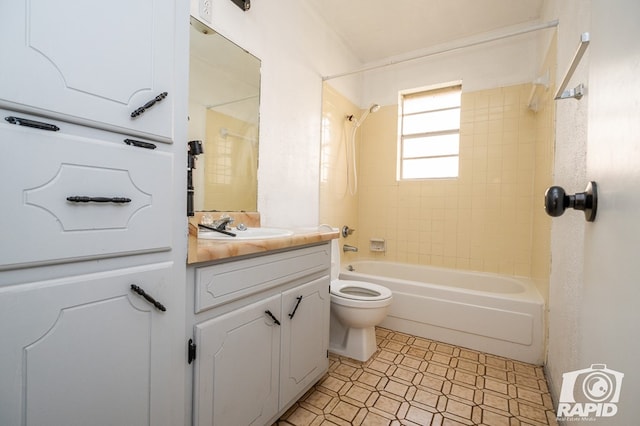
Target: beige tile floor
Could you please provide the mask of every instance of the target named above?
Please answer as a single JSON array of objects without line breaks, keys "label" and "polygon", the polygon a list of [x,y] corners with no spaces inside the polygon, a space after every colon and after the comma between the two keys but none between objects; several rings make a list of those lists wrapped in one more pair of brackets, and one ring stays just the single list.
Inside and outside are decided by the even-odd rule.
[{"label": "beige tile floor", "polygon": [[276,422],[276,426],[383,425],[415,425],[426,426],[489,425],[494,426],[557,425],[553,406],[542,367],[384,329],[376,328],[378,350],[370,360],[364,363],[331,354],[329,372]]}]

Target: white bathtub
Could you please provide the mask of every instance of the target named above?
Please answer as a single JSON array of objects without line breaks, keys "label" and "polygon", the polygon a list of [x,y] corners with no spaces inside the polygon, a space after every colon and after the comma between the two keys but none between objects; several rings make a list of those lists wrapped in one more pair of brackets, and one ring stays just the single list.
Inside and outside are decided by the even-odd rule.
[{"label": "white bathtub", "polygon": [[388,316],[380,326],[394,330],[535,364],[542,364],[544,355],[544,326],[543,322],[544,302],[532,281],[526,278],[505,276],[494,274],[452,270],[441,268],[380,261],[355,261],[341,271],[339,278],[371,282],[385,286],[393,292],[394,297]]}]

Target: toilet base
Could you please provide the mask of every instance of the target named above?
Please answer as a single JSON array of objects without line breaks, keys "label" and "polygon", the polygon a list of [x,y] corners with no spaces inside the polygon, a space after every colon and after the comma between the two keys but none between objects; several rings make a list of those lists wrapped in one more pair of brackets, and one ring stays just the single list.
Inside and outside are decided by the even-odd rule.
[{"label": "toilet base", "polygon": [[345,335],[341,342],[337,342],[331,341],[329,347],[329,351],[338,355],[348,357],[359,361],[366,362],[376,352],[377,348],[375,330],[375,326],[363,328],[349,328],[345,330]]}]

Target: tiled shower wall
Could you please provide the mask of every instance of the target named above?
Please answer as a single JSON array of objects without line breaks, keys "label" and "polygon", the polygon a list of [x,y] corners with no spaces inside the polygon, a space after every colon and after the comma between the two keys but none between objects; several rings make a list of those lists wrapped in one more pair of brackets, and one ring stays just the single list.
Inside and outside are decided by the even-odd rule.
[{"label": "tiled shower wall", "polygon": [[[380,258],[385,260],[542,278],[539,288],[546,299],[549,264],[549,242],[550,222],[543,209],[544,186],[551,183],[553,151],[553,104],[550,97],[551,90],[540,89],[539,112],[533,112],[527,105],[533,85],[525,84],[462,94],[462,100],[459,178],[401,182],[396,181],[397,128],[398,116],[397,104],[384,106],[365,121],[357,133],[359,187],[355,198],[345,192],[342,174],[344,169],[344,144],[351,135],[345,116],[354,112],[346,107],[349,103],[327,84],[324,91],[321,220],[336,226],[349,225],[357,229],[355,234],[342,242],[357,246],[360,252],[343,254],[343,261],[352,258]],[[388,248],[384,254],[369,251],[370,238],[383,238]]]},{"label": "tiled shower wall", "polygon": [[[336,227],[347,225],[357,229],[358,195],[351,195],[347,187],[346,146],[352,135],[352,124],[347,120],[347,116],[353,115],[357,118],[362,112],[351,102],[330,86],[325,83],[323,87],[322,143],[321,154],[320,189],[320,222]],[[350,237],[347,243],[351,243],[354,237]],[[340,247],[345,241],[341,238]]]}]

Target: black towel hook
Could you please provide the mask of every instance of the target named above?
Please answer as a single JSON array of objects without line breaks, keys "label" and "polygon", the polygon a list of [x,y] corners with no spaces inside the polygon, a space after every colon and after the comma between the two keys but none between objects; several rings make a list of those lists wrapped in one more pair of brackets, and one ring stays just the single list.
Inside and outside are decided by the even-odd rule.
[{"label": "black towel hook", "polygon": [[585,191],[574,195],[567,195],[564,189],[558,186],[552,186],[547,189],[545,193],[545,210],[547,214],[553,217],[561,216],[567,208],[571,208],[584,211],[586,221],[591,222],[595,221],[597,210],[598,195],[596,182],[592,181],[587,184]]}]

